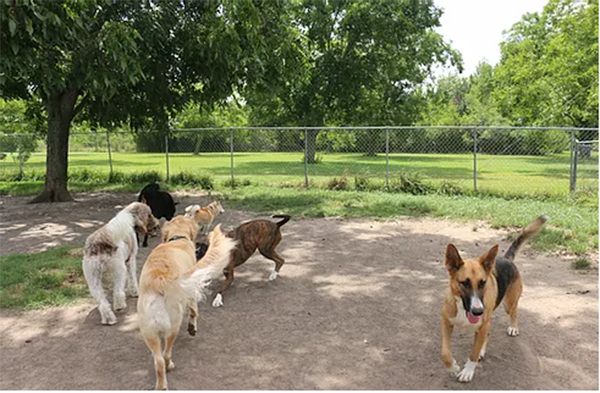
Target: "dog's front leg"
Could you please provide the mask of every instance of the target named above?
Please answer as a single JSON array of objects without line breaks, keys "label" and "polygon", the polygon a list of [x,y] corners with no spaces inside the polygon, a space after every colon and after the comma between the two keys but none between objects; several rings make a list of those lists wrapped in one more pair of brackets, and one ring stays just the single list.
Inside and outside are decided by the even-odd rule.
[{"label": "dog's front leg", "polygon": [[137,276],[137,257],[138,247],[136,242],[134,245],[128,260],[128,270],[127,286],[130,297],[138,297],[139,290]]},{"label": "dog's front leg", "polygon": [[490,322],[484,322],[480,329],[476,332],[472,349],[468,360],[464,367],[459,373],[457,377],[460,382],[470,382],[473,378],[475,369],[477,367],[481,352],[485,344],[486,344],[489,330]]},{"label": "dog's front leg", "polygon": [[441,328],[442,345],[441,354],[441,358],[445,365],[446,369],[453,377],[456,376],[460,369],[456,361],[453,357],[451,349],[451,338],[453,329],[453,325],[444,317],[442,315]]}]

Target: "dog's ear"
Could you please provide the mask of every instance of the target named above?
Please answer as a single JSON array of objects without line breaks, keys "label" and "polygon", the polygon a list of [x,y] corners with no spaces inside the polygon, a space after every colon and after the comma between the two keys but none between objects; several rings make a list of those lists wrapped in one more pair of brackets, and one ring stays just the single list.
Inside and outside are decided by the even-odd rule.
[{"label": "dog's ear", "polygon": [[446,249],[445,256],[445,265],[448,271],[451,275],[455,274],[461,267],[464,263],[456,247],[452,244],[448,244]]},{"label": "dog's ear", "polygon": [[130,212],[133,217],[134,221],[134,226],[137,231],[145,236],[148,232],[147,224],[149,220],[149,215],[152,215],[151,211],[148,205],[143,205],[138,203],[130,207]]},{"label": "dog's ear", "polygon": [[141,201],[142,203],[147,204],[148,204],[147,201],[146,197],[144,196],[142,196]]},{"label": "dog's ear", "polygon": [[491,272],[495,264],[496,256],[497,258],[498,250],[499,246],[496,244],[489,250],[483,255],[479,258],[479,260],[487,274],[489,275]]}]

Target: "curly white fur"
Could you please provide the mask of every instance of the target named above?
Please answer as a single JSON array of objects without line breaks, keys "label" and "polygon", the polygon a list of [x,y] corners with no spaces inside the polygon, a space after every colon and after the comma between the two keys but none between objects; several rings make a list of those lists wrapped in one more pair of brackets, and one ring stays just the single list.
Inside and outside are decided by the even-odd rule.
[{"label": "curly white fur", "polygon": [[[136,297],[138,293],[138,285],[136,271],[136,258],[138,250],[135,229],[135,215],[134,210],[144,215],[151,215],[150,209],[144,204],[134,202],[122,210],[105,225],[97,230],[88,237],[84,247],[83,270],[91,294],[98,304],[102,324],[113,325],[117,322],[113,309],[117,311],[126,308],[126,300],[125,289],[126,285],[130,295]],[[102,287],[102,274],[107,267],[113,270],[113,308],[109,303]]]}]

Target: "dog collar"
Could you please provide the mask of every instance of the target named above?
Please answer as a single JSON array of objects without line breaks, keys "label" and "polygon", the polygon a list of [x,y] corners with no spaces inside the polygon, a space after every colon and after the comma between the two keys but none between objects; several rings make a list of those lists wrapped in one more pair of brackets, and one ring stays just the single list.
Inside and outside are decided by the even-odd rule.
[{"label": "dog collar", "polygon": [[182,239],[188,239],[184,236],[175,236],[171,238],[166,242],[169,242]]}]

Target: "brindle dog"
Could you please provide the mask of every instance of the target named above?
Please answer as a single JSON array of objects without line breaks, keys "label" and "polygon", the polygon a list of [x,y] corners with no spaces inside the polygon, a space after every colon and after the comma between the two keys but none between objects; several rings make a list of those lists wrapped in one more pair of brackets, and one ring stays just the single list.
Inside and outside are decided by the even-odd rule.
[{"label": "brindle dog", "polygon": [[[223,305],[223,294],[229,287],[233,281],[234,277],[234,269],[249,259],[254,253],[258,249],[263,256],[275,262],[275,266],[269,278],[269,281],[275,280],[278,276],[279,272],[285,261],[275,250],[282,238],[280,228],[292,218],[288,215],[275,215],[271,218],[282,218],[283,220],[275,223],[271,221],[262,219],[250,221],[239,226],[236,229],[226,232],[225,235],[237,241],[237,245],[231,253],[229,265],[224,270],[225,280],[222,284],[218,293],[215,297],[212,303],[213,307],[219,307]],[[196,258],[200,259],[207,248],[205,243],[196,243]]]}]

